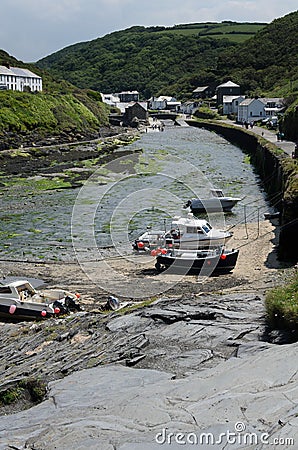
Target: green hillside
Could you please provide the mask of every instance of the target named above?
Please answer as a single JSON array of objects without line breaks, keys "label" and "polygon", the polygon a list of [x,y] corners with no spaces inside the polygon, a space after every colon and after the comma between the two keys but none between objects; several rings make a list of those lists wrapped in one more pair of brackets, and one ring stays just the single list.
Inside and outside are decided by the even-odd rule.
[{"label": "green hillside", "polygon": [[[172,28],[158,27],[148,28],[137,26],[121,31],[115,32],[89,42],[76,44],[66,48],[41,60],[37,63],[39,67],[49,69],[54,75],[65,79],[82,88],[89,88],[105,92],[113,92],[137,89],[145,99],[158,92],[167,91],[170,85],[172,95],[180,93],[181,87],[176,93],[173,84],[178,83],[188,91],[190,83],[194,88],[197,82],[206,82],[213,77],[212,72],[216,69],[218,57],[223,50],[235,45],[240,36],[246,39],[252,36],[265,25],[259,24],[240,24],[227,22],[218,24],[214,23],[182,25],[178,25]],[[184,80],[189,80],[185,85]],[[217,33],[213,37],[211,33]]]},{"label": "green hillside", "polygon": [[273,93],[282,96],[298,93],[298,12],[294,12],[274,21],[260,31],[251,39],[239,46],[228,49],[219,56],[217,67],[217,71],[222,77],[227,76],[240,84],[244,92],[256,94]]},{"label": "green hillside", "polygon": [[177,25],[172,28],[167,28],[166,31],[175,34],[186,35],[198,35],[201,37],[205,36],[220,39],[227,39],[235,43],[243,42],[254,35],[268,24],[262,23],[239,23],[231,21],[225,21],[220,23],[212,22],[192,24]]},{"label": "green hillside", "polygon": [[161,93],[175,96],[181,99],[190,98],[192,92],[197,86],[220,82],[230,79],[240,84],[244,94],[254,94],[274,93],[281,95],[289,95],[297,90],[297,72],[298,12],[294,12],[267,25],[260,23],[238,23],[232,21],[184,24],[167,27],[152,27],[148,28],[137,26],[110,34],[92,41],[73,45],[42,59],[37,63],[39,67],[48,69],[55,75],[67,80],[81,88],[89,88],[103,92],[114,92],[137,89],[144,99]]}]

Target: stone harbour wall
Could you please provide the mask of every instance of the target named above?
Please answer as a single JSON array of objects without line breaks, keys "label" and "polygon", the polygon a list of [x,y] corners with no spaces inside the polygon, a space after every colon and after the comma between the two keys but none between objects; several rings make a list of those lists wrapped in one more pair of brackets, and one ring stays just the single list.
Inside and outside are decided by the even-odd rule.
[{"label": "stone harbour wall", "polygon": [[251,161],[261,179],[268,196],[269,201],[281,214],[278,252],[280,260],[297,260],[296,248],[298,247],[298,183],[297,181],[298,177],[297,162],[292,159],[275,145],[250,131],[235,126],[222,123],[216,123],[208,121],[189,121],[189,125],[205,128],[210,131],[213,131],[221,135],[232,143],[238,146],[251,157]]}]

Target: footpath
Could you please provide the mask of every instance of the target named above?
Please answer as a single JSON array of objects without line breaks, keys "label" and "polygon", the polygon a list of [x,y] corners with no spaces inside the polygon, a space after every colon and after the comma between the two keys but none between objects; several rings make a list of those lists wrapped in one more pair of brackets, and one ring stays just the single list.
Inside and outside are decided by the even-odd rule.
[{"label": "footpath", "polygon": [[[292,152],[294,152],[295,147],[295,143],[291,141],[282,140],[278,140],[277,130],[270,130],[264,127],[254,126],[252,127],[254,128],[249,128],[249,131],[263,137],[265,139],[273,143],[279,148],[281,149],[290,156],[292,156]],[[238,124],[231,120],[223,120],[223,122],[229,124],[243,128],[242,124]]]}]

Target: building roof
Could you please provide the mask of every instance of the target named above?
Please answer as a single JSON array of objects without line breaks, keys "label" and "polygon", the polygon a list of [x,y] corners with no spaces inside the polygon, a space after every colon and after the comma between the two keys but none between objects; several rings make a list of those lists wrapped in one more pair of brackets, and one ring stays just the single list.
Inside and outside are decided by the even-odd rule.
[{"label": "building roof", "polygon": [[168,102],[175,101],[177,100],[173,97],[169,96],[161,96],[157,97],[158,98],[153,97],[153,101],[158,102],[166,102],[164,101]]},{"label": "building roof", "polygon": [[5,66],[0,66],[0,75],[11,75],[21,77],[32,78],[36,78],[41,79],[41,77],[35,74],[29,70],[24,68],[10,67],[9,68]]},{"label": "building roof", "polygon": [[134,107],[136,105],[140,106],[141,107],[145,110],[147,111],[148,107],[148,106],[147,102],[131,102],[127,104],[127,108]]},{"label": "building roof", "polygon": [[263,99],[266,103],[275,103],[277,105],[283,105],[284,99],[282,98],[263,98],[262,101]]},{"label": "building roof", "polygon": [[217,90],[218,88],[229,87],[240,87],[239,85],[229,80],[229,81],[226,82],[218,86],[217,85]]},{"label": "building roof", "polygon": [[240,105],[243,106],[247,106],[256,101],[259,101],[265,105],[266,103],[267,102],[263,100],[265,99],[259,98],[247,98],[243,100]]},{"label": "building roof", "polygon": [[120,109],[121,113],[125,113],[125,110],[137,104],[141,106],[143,109],[147,110],[147,102],[135,102],[131,101],[133,102],[117,102],[115,106],[119,109]]},{"label": "building roof", "polygon": [[244,100],[241,103],[241,105],[248,105],[255,101],[259,101],[266,105],[269,103],[272,103],[276,105],[277,108],[279,104],[281,108],[283,105],[283,98],[264,98],[260,97],[258,98],[248,98]]},{"label": "building roof", "polygon": [[198,87],[194,90],[192,91],[195,92],[204,92],[207,88],[208,90],[209,86],[201,86],[199,87]]},{"label": "building roof", "polygon": [[244,99],[244,97],[242,96],[236,95],[238,96],[223,96],[223,103],[231,103],[234,101],[232,100],[240,99],[240,98]]},{"label": "building roof", "polygon": [[126,94],[139,94],[139,92],[135,90],[136,91],[123,91],[117,94],[117,95]]}]

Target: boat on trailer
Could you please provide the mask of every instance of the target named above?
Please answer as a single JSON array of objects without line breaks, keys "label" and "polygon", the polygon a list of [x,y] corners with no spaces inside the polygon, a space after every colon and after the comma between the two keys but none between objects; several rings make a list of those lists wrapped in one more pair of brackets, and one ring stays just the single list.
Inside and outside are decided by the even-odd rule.
[{"label": "boat on trailer", "polygon": [[61,289],[35,290],[28,280],[19,280],[6,284],[0,283],[0,317],[12,320],[35,320],[56,317],[74,311],[78,311],[82,309],[77,302],[79,294],[73,294],[67,291]]},{"label": "boat on trailer", "polygon": [[169,273],[196,273],[202,275],[210,275],[213,273],[229,273],[235,268],[240,250],[236,249],[229,250],[222,247],[212,249],[188,250],[172,250],[162,249],[156,259],[155,267],[158,272],[161,272],[165,270]]},{"label": "boat on trailer", "polygon": [[195,213],[210,212],[231,212],[233,207],[241,200],[240,198],[225,196],[221,189],[210,189],[211,197],[209,198],[194,198],[190,200],[186,203],[185,207],[190,207],[190,210]]}]

